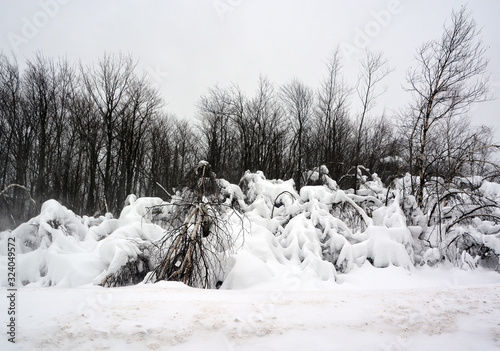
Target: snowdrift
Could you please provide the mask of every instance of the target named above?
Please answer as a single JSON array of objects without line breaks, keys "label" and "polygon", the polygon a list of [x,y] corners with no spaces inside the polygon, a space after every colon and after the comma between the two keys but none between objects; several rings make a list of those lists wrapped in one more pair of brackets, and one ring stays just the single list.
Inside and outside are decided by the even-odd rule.
[{"label": "snowdrift", "polygon": [[[297,288],[322,287],[337,284],[340,276],[348,274],[356,267],[368,264],[376,268],[395,266],[411,271],[421,266],[452,264],[463,269],[476,269],[480,264],[497,271],[500,251],[500,226],[488,217],[477,217],[454,226],[445,238],[438,238],[439,230],[454,220],[451,203],[448,221],[435,224],[415,208],[414,199],[404,195],[404,179],[388,190],[375,175],[365,180],[357,193],[340,190],[335,182],[329,177],[325,166],[320,174],[312,172],[308,176],[316,185],[305,186],[297,193],[293,181],[269,180],[260,172],[245,174],[238,186],[219,179],[220,202],[225,210],[217,215],[223,216],[230,236],[226,243],[210,243],[212,235],[198,239],[211,245],[211,253],[220,265],[220,271],[208,272],[222,289],[246,289],[278,284],[297,276]],[[10,232],[0,233],[1,265],[6,270],[6,240],[15,237],[17,254],[17,272],[18,286],[38,286],[75,287],[89,284],[109,286],[133,285],[150,279],[153,269],[159,265],[159,255],[165,248],[158,245],[169,229],[173,202],[180,201],[179,194],[168,203],[159,198],[137,198],[133,195],[129,196],[119,218],[113,218],[110,214],[96,218],[77,215],[53,199],[43,204],[39,215]],[[496,201],[500,196],[500,184],[479,180],[480,190],[484,195]],[[1,286],[7,286],[6,274],[0,278]]]}]

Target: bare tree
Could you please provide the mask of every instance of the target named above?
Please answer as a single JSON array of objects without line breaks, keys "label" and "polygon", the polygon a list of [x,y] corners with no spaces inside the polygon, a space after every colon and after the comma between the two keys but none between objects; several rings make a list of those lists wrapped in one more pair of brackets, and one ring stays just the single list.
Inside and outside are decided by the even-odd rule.
[{"label": "bare tree", "polygon": [[256,95],[246,103],[247,119],[252,126],[252,150],[250,159],[250,163],[252,167],[247,169],[261,170],[270,176],[278,176],[274,167],[276,164],[280,164],[282,158],[276,152],[284,138],[283,114],[280,106],[276,98],[273,85],[266,77],[260,77]]},{"label": "bare tree", "polygon": [[123,204],[127,194],[139,192],[137,187],[139,171],[143,166],[142,162],[145,145],[145,140],[148,128],[150,128],[152,120],[158,117],[160,108],[162,103],[157,91],[151,88],[144,78],[131,77],[128,88],[126,108],[123,112],[118,130],[118,144],[117,161],[119,170],[117,192],[116,196],[118,205]]},{"label": "bare tree", "polygon": [[[13,183],[24,186],[28,186],[27,178],[29,157],[35,136],[32,121],[23,114],[22,82],[17,61],[0,53],[0,149],[1,162],[0,167],[0,188],[3,189]],[[26,203],[24,199],[25,191],[16,186],[13,190],[13,196],[9,198],[5,196],[0,197],[2,213],[2,230],[4,226],[16,224],[17,220],[25,220],[29,218],[25,210]]]},{"label": "bare tree", "polygon": [[[1,172],[3,188],[13,183],[21,185],[32,191],[31,181],[34,177],[30,167],[33,159],[33,149],[36,141],[37,123],[27,112],[26,101],[24,91],[25,85],[19,70],[18,62],[14,59],[10,60],[5,55],[0,55],[0,116],[2,128],[0,145],[5,147],[2,159],[4,168]],[[26,201],[25,192],[22,188],[16,187],[13,191],[13,197],[6,201],[5,195],[1,201],[11,215],[14,223],[18,220],[27,220],[31,213],[31,202]]]},{"label": "bare tree", "polygon": [[196,161],[199,157],[198,139],[199,139],[192,124],[185,120],[181,119],[176,119],[174,122],[173,146],[174,150],[172,157],[172,163],[170,167],[171,177],[174,186],[177,186],[182,183],[184,176]]},{"label": "bare tree", "polygon": [[361,111],[358,118],[358,126],[356,136],[356,141],[354,159],[354,167],[353,188],[355,193],[357,191],[358,183],[358,171],[364,128],[368,114],[375,104],[376,99],[385,91],[383,90],[377,89],[377,86],[383,78],[385,78],[390,72],[387,66],[387,60],[383,58],[382,53],[375,53],[367,51],[366,56],[361,63],[361,70],[356,88],[356,92],[361,104]]},{"label": "bare tree", "polygon": [[15,161],[12,157],[12,152],[20,143],[16,141],[16,132],[17,134],[16,123],[20,121],[21,99],[21,83],[18,66],[16,61],[12,61],[4,55],[0,53],[0,143],[1,168],[0,181],[0,188],[5,188],[12,179],[12,171],[14,167]]},{"label": "bare tree", "polygon": [[93,214],[100,209],[98,198],[99,197],[98,188],[98,173],[99,157],[103,143],[103,136],[101,120],[97,108],[87,93],[85,87],[81,87],[71,106],[71,119],[73,127],[79,139],[79,148],[80,150],[76,167],[76,171],[75,188],[80,188],[84,196],[82,196],[86,203],[83,207],[86,213]]},{"label": "bare tree", "polygon": [[236,165],[232,163],[237,151],[236,135],[231,118],[232,103],[230,94],[227,90],[216,87],[209,91],[208,96],[202,96],[198,105],[198,118],[200,122],[200,129],[206,151],[205,159],[212,165],[214,171],[225,179],[230,176],[229,172],[234,169]]},{"label": "bare tree", "polygon": [[438,126],[440,120],[458,118],[464,115],[473,103],[486,100],[488,91],[488,80],[483,77],[488,62],[484,57],[486,48],[479,36],[480,32],[466,7],[462,7],[459,11],[453,11],[451,23],[445,26],[441,39],[425,43],[418,51],[416,57],[418,65],[415,69],[410,70],[407,75],[408,89],[413,95],[413,102],[410,108],[410,117],[414,139],[419,143],[411,147],[418,150],[417,168],[419,181],[417,191],[417,204],[422,207],[424,191],[428,175],[426,171],[429,162],[434,162],[429,157],[429,137]]},{"label": "bare tree", "polygon": [[394,127],[391,122],[387,117],[383,116],[381,118],[368,122],[366,139],[362,146],[360,160],[372,173],[377,173],[381,180],[386,183],[391,181],[395,178],[400,177],[401,166],[400,165],[403,154],[401,151],[401,138],[395,131]]},{"label": "bare tree", "polygon": [[116,170],[115,149],[118,127],[126,109],[127,110],[129,86],[132,79],[135,65],[131,57],[120,55],[116,57],[112,55],[105,54],[99,61],[97,67],[93,66],[85,69],[81,66],[81,71],[84,85],[87,93],[90,99],[95,105],[104,130],[104,169],[99,169],[103,179],[104,191],[104,199],[107,212],[117,209],[113,207],[114,191],[114,178],[113,174]]},{"label": "bare tree", "polygon": [[147,130],[148,135],[146,139],[146,152],[144,156],[144,171],[140,180],[144,183],[147,195],[164,197],[169,195],[165,193],[166,189],[176,185],[172,177],[171,169],[174,149],[175,117],[164,114],[159,114],[152,122],[151,128]]},{"label": "bare tree", "polygon": [[312,90],[297,79],[295,79],[282,87],[280,94],[284,107],[285,112],[290,122],[293,132],[290,144],[290,154],[291,170],[297,189],[301,188],[303,182],[302,177],[304,170],[305,172],[308,141],[308,132],[310,128],[314,99],[314,94]]},{"label": "bare tree", "polygon": [[327,74],[322,82],[317,94],[315,133],[316,135],[315,139],[317,147],[318,157],[317,164],[324,164],[328,166],[331,175],[337,179],[342,175],[342,169],[345,162],[345,147],[352,132],[352,127],[349,122],[348,109],[348,100],[352,92],[341,72],[342,66],[338,47],[333,53],[327,64]]},{"label": "bare tree", "polygon": [[62,201],[75,210],[80,211],[83,209],[80,205],[81,201],[79,187],[75,187],[74,179],[79,176],[74,167],[79,159],[81,162],[79,139],[75,128],[71,123],[71,114],[73,102],[77,97],[76,95],[78,82],[75,67],[63,58],[55,63],[54,92],[54,117],[52,150],[48,153],[48,161],[51,166],[50,171],[50,183],[53,185],[51,191],[54,197]]}]

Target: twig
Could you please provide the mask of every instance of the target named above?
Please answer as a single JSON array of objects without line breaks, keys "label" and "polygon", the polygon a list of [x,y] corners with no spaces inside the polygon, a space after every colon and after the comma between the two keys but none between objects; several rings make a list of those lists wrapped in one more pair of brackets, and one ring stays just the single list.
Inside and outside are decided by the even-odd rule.
[{"label": "twig", "polygon": [[172,198],[172,196],[160,183],[156,182],[157,185],[171,198]]}]

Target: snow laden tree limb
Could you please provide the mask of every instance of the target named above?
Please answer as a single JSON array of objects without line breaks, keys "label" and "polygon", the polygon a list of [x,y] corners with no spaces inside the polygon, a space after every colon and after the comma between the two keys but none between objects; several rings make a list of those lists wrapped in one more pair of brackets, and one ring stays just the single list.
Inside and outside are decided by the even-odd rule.
[{"label": "snow laden tree limb", "polygon": [[[342,216],[347,216],[348,211],[346,211],[345,205],[347,205],[354,210],[354,214],[361,219],[364,223],[366,228],[367,227],[373,224],[373,220],[367,214],[356,202],[347,195],[346,196],[342,196],[339,200],[329,204],[332,205],[332,210],[340,206]],[[352,222],[355,220],[351,218],[350,221]]]},{"label": "snow laden tree limb", "polygon": [[428,216],[428,221],[427,225],[430,226],[434,213],[438,207],[439,206],[440,206],[442,202],[450,198],[458,195],[463,193],[462,191],[456,190],[454,191],[450,191],[441,196],[434,204]]},{"label": "snow laden tree limb", "polygon": [[[455,213],[456,223],[448,224],[444,233],[448,233],[449,229],[461,221],[475,217],[496,217],[490,215],[492,209],[500,209],[500,204],[494,199],[489,197],[480,190],[482,182],[474,183],[472,179],[461,177],[447,182],[440,178],[428,182],[427,186],[433,183],[436,194],[434,198],[430,196],[428,202],[434,202],[428,215],[427,225],[430,226],[436,221],[435,214],[437,210],[437,218],[437,223],[442,223],[450,213]],[[441,213],[442,208],[447,208],[445,213]],[[478,213],[481,209],[483,211]]]},{"label": "snow laden tree limb", "polygon": [[475,212],[482,209],[490,207],[494,207],[496,208],[499,206],[495,205],[485,205],[474,209],[468,213],[463,215],[459,218],[457,219],[446,227],[446,233],[448,233],[452,227],[459,223],[460,223],[465,220],[473,218],[480,217],[491,219],[497,222],[500,222],[500,216],[495,215],[491,214],[481,213],[473,213]]},{"label": "snow laden tree limb", "polygon": [[281,195],[286,194],[290,195],[290,196],[294,202],[296,200],[295,196],[290,192],[285,190],[278,194],[274,200],[273,205],[273,207],[271,213],[271,219],[273,218],[274,210],[277,204],[277,202]]},{"label": "snow laden tree limb", "polygon": [[[430,212],[429,212],[427,225],[431,227],[433,217],[436,210],[446,202],[454,200],[456,202],[451,209],[453,210],[460,207],[476,206],[471,212],[463,212],[459,219],[465,216],[469,219],[474,212],[483,209],[500,208],[500,205],[494,200],[487,197],[486,195],[477,193],[477,191],[467,191],[464,189],[451,189],[445,192],[442,196],[435,201]],[[464,197],[469,201],[464,201]]]}]

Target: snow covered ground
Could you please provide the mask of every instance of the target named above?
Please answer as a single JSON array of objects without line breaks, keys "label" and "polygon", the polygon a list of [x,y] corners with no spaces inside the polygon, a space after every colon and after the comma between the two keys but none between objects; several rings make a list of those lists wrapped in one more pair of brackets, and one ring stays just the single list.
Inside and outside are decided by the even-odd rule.
[{"label": "snow covered ground", "polygon": [[[496,272],[477,270],[472,272],[455,269],[427,268],[411,272],[397,267],[379,269],[367,264],[360,268],[356,268],[329,289],[301,290],[298,278],[292,275],[284,277],[273,286],[264,285],[242,290],[206,290],[190,288],[180,283],[166,282],[117,288],[105,288],[89,285],[78,288],[21,288],[18,292],[17,310],[18,320],[16,345],[9,343],[4,332],[0,342],[1,350],[253,350],[500,350],[500,276]],[[0,311],[6,311],[8,300],[2,297]],[[2,313],[2,325],[6,325],[6,313]]]}]

